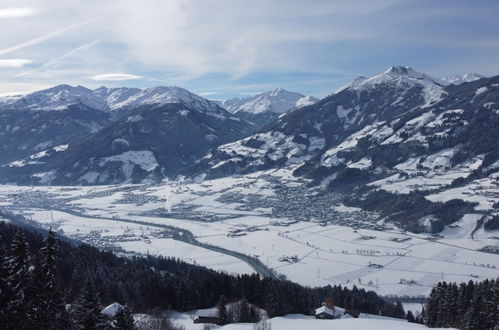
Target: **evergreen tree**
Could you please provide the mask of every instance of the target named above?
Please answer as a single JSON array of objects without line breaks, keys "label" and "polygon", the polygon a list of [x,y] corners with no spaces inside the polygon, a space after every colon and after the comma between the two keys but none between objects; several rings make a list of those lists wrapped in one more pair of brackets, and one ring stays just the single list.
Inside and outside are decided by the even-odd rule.
[{"label": "evergreen tree", "polygon": [[250,307],[246,298],[244,296],[240,302],[239,310],[239,314],[238,321],[244,323],[251,322],[250,313]]},{"label": "evergreen tree", "polygon": [[406,317],[407,321],[413,323],[415,322],[415,318],[412,312],[413,311],[408,311],[406,315]]},{"label": "evergreen tree", "polygon": [[230,322],[227,310],[227,301],[225,296],[223,295],[222,295],[219,300],[218,307],[218,315],[220,320],[220,324],[223,325],[230,323]]},{"label": "evergreen tree", "polygon": [[136,328],[134,322],[133,315],[126,305],[125,307],[119,310],[115,315],[114,328],[118,330],[135,330]]},{"label": "evergreen tree", "polygon": [[12,290],[12,295],[7,306],[7,328],[25,329],[30,327],[30,319],[26,317],[30,308],[30,300],[27,293],[29,282],[29,258],[28,251],[29,247],[23,232],[18,231],[12,241],[10,257],[8,260],[9,273],[8,278],[9,285]]},{"label": "evergreen tree", "polygon": [[104,325],[103,317],[101,313],[101,309],[100,300],[97,292],[95,286],[94,282],[90,275],[86,279],[85,285],[80,295],[76,308],[75,315],[76,325],[78,329],[87,330],[93,330],[102,329]]},{"label": "evergreen tree", "polygon": [[64,305],[62,301],[62,294],[59,287],[57,279],[57,262],[56,258],[57,250],[57,240],[54,232],[49,230],[48,235],[44,242],[45,246],[40,249],[39,256],[40,262],[36,268],[34,284],[36,284],[37,294],[35,316],[37,326],[44,329],[60,329],[62,326],[62,321],[64,312]]},{"label": "evergreen tree", "polygon": [[483,310],[483,304],[480,295],[481,294],[479,288],[475,288],[475,293],[472,300],[464,319],[465,319],[464,328],[468,330],[482,330],[486,329],[482,326],[483,320],[480,319],[482,308]]},{"label": "evergreen tree", "polygon": [[402,302],[401,304],[400,300],[397,300],[396,306],[395,309],[395,313],[394,317],[401,318],[405,318],[406,314],[403,307]]},{"label": "evergreen tree", "polygon": [[268,290],[266,306],[268,307],[266,309],[270,317],[281,316],[284,314],[284,307],[283,309],[281,298],[278,292],[275,282],[272,282]]},{"label": "evergreen tree", "polygon": [[7,324],[8,320],[7,319],[7,306],[11,296],[12,292],[8,280],[9,273],[9,269],[7,263],[7,253],[5,245],[0,237],[0,324]]}]

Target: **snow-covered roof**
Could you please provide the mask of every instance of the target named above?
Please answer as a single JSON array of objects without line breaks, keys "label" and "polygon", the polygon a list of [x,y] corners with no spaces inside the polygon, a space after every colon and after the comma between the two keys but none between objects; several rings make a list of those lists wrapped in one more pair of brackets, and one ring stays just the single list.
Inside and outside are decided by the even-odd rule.
[{"label": "snow-covered roof", "polygon": [[324,305],[325,306],[320,307],[315,310],[315,314],[317,315],[323,313],[325,313],[335,317],[339,317],[343,315],[344,313],[344,309],[342,308],[336,307],[333,309],[330,308]]},{"label": "snow-covered roof", "polygon": [[109,317],[114,317],[117,313],[119,311],[124,308],[124,306],[116,302],[104,308],[101,312],[103,314]]},{"label": "snow-covered roof", "polygon": [[213,308],[211,309],[198,310],[196,313],[196,317],[218,317],[217,313],[217,309]]}]

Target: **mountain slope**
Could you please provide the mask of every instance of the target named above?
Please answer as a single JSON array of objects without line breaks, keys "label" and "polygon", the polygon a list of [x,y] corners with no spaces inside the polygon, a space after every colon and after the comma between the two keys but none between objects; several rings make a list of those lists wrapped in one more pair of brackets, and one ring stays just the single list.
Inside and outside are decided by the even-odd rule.
[{"label": "mountain slope", "polygon": [[[436,219],[454,222],[459,215],[474,209],[467,204],[446,205],[434,204],[451,202],[452,196],[447,190],[468,185],[497,187],[496,177],[499,169],[499,77],[487,78],[458,85],[444,86],[440,81],[406,67],[394,67],[374,77],[360,79],[313,105],[290,112],[262,130],[244,139],[220,146],[184,172],[188,175],[203,174],[208,178],[286,167],[294,169],[294,174],[311,179],[313,184],[356,197],[361,191],[375,194],[356,201],[356,205],[378,211],[388,217],[399,211],[398,219],[410,222],[411,229],[419,230]],[[476,196],[477,209],[493,211],[494,201],[499,202],[499,198]],[[412,200],[423,212],[413,212],[414,219],[392,205],[399,203],[400,208],[408,208]],[[406,194],[410,196],[406,201],[395,201],[390,195]],[[426,216],[430,216],[424,226],[420,220]],[[388,195],[376,194],[381,190],[387,191]],[[452,210],[453,214],[446,214],[444,209]],[[460,199],[468,201],[465,195],[460,195]]]},{"label": "mountain slope", "polygon": [[470,82],[486,77],[484,76],[479,74],[473,73],[467,73],[461,76],[457,75],[448,76],[441,79],[442,80],[451,84],[457,85],[466,82]]},{"label": "mountain slope", "polygon": [[27,184],[106,184],[128,182],[156,181],[166,177],[175,177],[179,169],[194,161],[213,147],[239,138],[251,127],[248,123],[232,116],[220,108],[216,111],[199,111],[179,102],[171,104],[139,107],[101,130],[63,147],[53,148],[21,160],[0,166],[2,182],[15,182]]},{"label": "mountain slope", "polygon": [[331,147],[338,145],[352,134],[376,122],[391,120],[409,111],[436,101],[446,93],[442,84],[437,80],[405,67],[393,67],[375,77],[358,79],[326,98],[312,105],[297,109],[281,117],[263,130],[243,140],[219,147],[211,156],[203,159],[197,167],[201,170],[208,168],[208,177],[231,174],[231,172],[244,172],[260,169],[271,168],[278,165],[288,165],[309,159]]},{"label": "mountain slope", "polygon": [[0,97],[0,109],[17,110],[66,110],[70,105],[81,104],[91,108],[104,111],[121,112],[129,110],[145,105],[177,103],[181,102],[188,105],[193,108],[205,111],[219,111],[219,107],[216,103],[203,98],[179,87],[169,87],[161,86],[143,89],[123,87],[117,88],[111,88],[101,87],[93,90],[80,86],[59,85],[48,89],[21,96],[13,97]]},{"label": "mountain slope", "polygon": [[229,111],[239,117],[254,123],[258,126],[262,126],[276,119],[281,114],[293,109],[309,105],[319,101],[315,98],[279,88],[275,90],[245,98],[233,98],[218,102],[223,107]]},{"label": "mountain slope", "polygon": [[110,121],[110,115],[99,110],[92,109],[80,104],[81,105],[72,105],[64,111],[52,110],[54,111],[41,111],[18,109],[0,111],[0,165],[14,160],[19,159],[51,147],[67,143],[73,140],[95,132],[107,125]]}]

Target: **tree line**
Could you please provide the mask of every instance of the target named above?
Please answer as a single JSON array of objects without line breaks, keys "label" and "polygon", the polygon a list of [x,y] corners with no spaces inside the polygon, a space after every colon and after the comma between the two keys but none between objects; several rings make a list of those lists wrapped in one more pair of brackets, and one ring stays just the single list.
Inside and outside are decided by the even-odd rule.
[{"label": "tree line", "polygon": [[[7,329],[93,329],[103,321],[96,318],[85,327],[85,315],[98,315],[103,306],[116,302],[128,306],[127,311],[137,313],[151,313],[156,310],[171,310],[186,311],[212,307],[219,303],[222,295],[230,302],[243,300],[250,304],[266,310],[271,317],[292,313],[310,314],[328,297],[332,297],[338,306],[346,308],[354,315],[360,312],[390,316],[403,317],[397,305],[386,301],[375,293],[354,287],[350,289],[339,286],[329,286],[311,289],[289,281],[262,278],[258,274],[234,276],[195,265],[188,264],[177,259],[151,256],[125,258],[108,251],[103,251],[85,244],[78,244],[58,236],[50,230],[48,234],[34,231],[29,227],[21,228],[12,224],[0,223],[0,236],[5,243],[0,243],[0,324],[5,324]],[[251,315],[242,317],[254,321]]]},{"label": "tree line", "polygon": [[478,283],[471,281],[459,284],[453,283],[440,282],[432,290],[423,315],[425,323],[430,327],[452,327],[460,329],[473,330],[499,330],[499,282],[496,280],[486,280]]}]

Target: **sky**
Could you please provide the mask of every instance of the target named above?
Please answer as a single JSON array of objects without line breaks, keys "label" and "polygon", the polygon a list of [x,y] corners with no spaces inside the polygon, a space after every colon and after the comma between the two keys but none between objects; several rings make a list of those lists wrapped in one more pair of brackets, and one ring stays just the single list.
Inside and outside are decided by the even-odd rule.
[{"label": "sky", "polygon": [[474,72],[490,76],[499,74],[499,1],[495,0],[361,0],[95,0],[1,0],[0,5],[0,95],[26,93],[60,84],[81,85],[89,88],[126,86],[143,88],[161,85],[179,86],[211,99],[238,97],[280,88],[323,98],[359,75],[372,76],[394,65],[407,65],[417,70],[437,77]]}]

